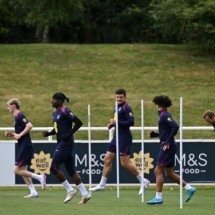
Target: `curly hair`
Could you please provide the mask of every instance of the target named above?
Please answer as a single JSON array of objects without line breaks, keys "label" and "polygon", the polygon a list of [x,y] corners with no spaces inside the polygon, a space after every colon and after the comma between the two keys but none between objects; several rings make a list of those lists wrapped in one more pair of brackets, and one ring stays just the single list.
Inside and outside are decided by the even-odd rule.
[{"label": "curly hair", "polygon": [[162,95],[158,96],[156,96],[153,98],[153,102],[155,105],[159,105],[159,106],[167,108],[171,106],[172,105],[172,101],[171,100],[168,96]]}]

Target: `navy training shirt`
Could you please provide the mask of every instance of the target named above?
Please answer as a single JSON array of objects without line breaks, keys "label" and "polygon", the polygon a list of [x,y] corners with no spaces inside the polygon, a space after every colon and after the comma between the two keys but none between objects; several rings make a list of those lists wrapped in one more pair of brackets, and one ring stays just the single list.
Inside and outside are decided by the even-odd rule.
[{"label": "navy training shirt", "polygon": [[166,144],[170,144],[175,142],[174,137],[176,135],[179,128],[178,124],[175,121],[172,117],[170,113],[166,111],[159,111],[158,113],[160,117],[159,118],[158,122],[159,136],[160,142],[164,142]]},{"label": "navy training shirt", "polygon": [[[73,143],[74,143],[73,134],[71,137],[68,141],[62,141],[59,139],[63,136],[62,135],[68,132],[72,129],[72,124],[73,120],[77,117],[72,113],[72,111],[64,106],[63,105],[60,109],[53,112],[53,123],[57,138],[58,149],[59,147],[62,148],[69,146]],[[59,145],[60,143],[60,147]]]},{"label": "navy training shirt", "polygon": [[[25,116],[25,115],[20,112],[15,116],[14,121],[14,123],[15,133],[19,134],[20,133],[25,129],[27,123],[29,123],[28,119]],[[28,132],[19,139],[18,138],[18,143],[19,147],[23,147],[32,146],[31,137],[30,138],[30,133]]]},{"label": "navy training shirt", "polygon": [[[134,118],[132,110],[129,104],[125,102],[125,103],[118,105],[118,122],[119,132],[129,131],[130,130],[130,126],[133,126],[134,124]],[[114,119],[116,119],[116,113],[114,113]]]}]

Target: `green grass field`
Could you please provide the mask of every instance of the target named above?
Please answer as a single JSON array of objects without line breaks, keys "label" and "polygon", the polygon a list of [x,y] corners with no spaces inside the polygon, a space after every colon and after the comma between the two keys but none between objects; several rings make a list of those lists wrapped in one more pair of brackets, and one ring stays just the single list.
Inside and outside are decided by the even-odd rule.
[{"label": "green grass field", "polygon": [[[214,101],[215,59],[214,55],[209,55],[182,45],[130,44],[123,44],[107,45],[101,44],[95,45],[91,44],[87,45],[67,44],[29,44],[27,45],[0,45],[0,78],[1,82],[0,95],[0,102],[1,106],[0,113],[0,127],[13,127],[13,121],[12,117],[8,112],[6,106],[7,100],[13,97],[20,98],[22,105],[22,111],[24,112],[35,127],[47,127],[52,126],[51,119],[52,110],[51,103],[51,98],[54,92],[58,91],[62,91],[70,98],[71,102],[68,106],[81,118],[84,124],[83,126],[87,126],[87,105],[91,104],[91,126],[106,126],[112,116],[114,101],[114,93],[117,88],[125,88],[127,91],[127,99],[133,109],[135,117],[135,126],[141,126],[141,114],[140,101],[144,98],[145,122],[145,126],[157,126],[157,115],[155,107],[152,101],[153,97],[157,95],[164,94],[169,95],[173,101],[173,105],[170,110],[173,115],[175,120],[179,122],[179,97],[182,96],[184,100],[183,112],[184,110],[183,121],[184,126],[207,126],[202,117],[203,112],[208,109],[214,109]],[[183,133],[185,138],[214,138],[214,133],[210,131],[186,132]],[[106,139],[108,134],[92,132],[92,139]],[[77,132],[76,139],[87,138],[87,131],[85,134]],[[34,139],[39,139],[40,135],[32,134]],[[140,132],[135,136],[140,140]]]},{"label": "green grass field", "polygon": [[[163,192],[164,198],[163,205],[150,206],[142,202],[141,198],[138,194],[138,189],[136,188],[129,189],[121,188],[120,191],[120,198],[117,198],[117,193],[115,188],[111,189],[109,187],[106,191],[93,193],[92,199],[86,205],[79,205],[78,203],[81,197],[79,192],[72,201],[66,204],[62,203],[66,194],[64,189],[54,187],[51,189],[39,192],[40,196],[38,199],[23,199],[24,195],[28,194],[27,188],[16,188],[11,189],[3,188],[0,189],[0,214],[5,215],[44,215],[51,214],[53,215],[70,214],[107,215],[120,215],[118,214],[127,215],[136,215],[143,214],[152,215],[156,214],[163,215],[169,214],[180,215],[210,215],[214,214],[215,208],[214,200],[215,196],[215,187],[197,187],[197,191],[189,203],[183,202],[183,208],[180,210],[179,188],[178,187],[171,190],[166,186]],[[153,197],[155,193],[154,187],[150,187],[145,194],[145,202]],[[185,198],[185,190],[184,192],[184,200]]]}]

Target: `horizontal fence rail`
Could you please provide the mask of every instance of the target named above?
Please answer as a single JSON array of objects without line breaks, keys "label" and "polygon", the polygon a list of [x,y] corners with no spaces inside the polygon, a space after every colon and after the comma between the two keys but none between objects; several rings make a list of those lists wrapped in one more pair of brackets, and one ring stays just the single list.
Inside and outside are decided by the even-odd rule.
[{"label": "horizontal fence rail", "polygon": [[[108,131],[108,135],[106,139],[107,140],[94,140],[92,139],[89,141],[94,142],[103,142],[105,143],[111,140],[113,136],[114,130],[114,128],[110,129],[110,130],[106,127],[82,127],[78,130],[81,131],[86,131],[86,132],[90,130],[91,131]],[[182,129],[184,131],[212,131],[215,129],[211,126],[183,126]],[[31,131],[32,132],[45,131],[49,131],[53,129],[53,127],[33,127]],[[41,142],[55,142],[57,141],[53,139],[53,136],[49,136],[49,137],[39,140],[34,140],[32,137],[32,141]],[[0,132],[9,131],[14,131],[14,127],[0,127]],[[149,127],[144,127],[144,131],[156,130],[159,128],[155,126],[147,126]],[[130,127],[131,131],[140,131],[141,133],[142,127]],[[184,141],[190,141],[195,140],[200,141],[198,140],[205,142],[203,141],[208,141],[208,139],[184,139]],[[84,142],[82,143],[88,142],[88,139],[83,139],[81,140],[75,140],[75,142]],[[5,139],[1,139],[0,142],[11,142],[11,140],[7,140],[9,139],[5,137]],[[153,141],[159,141],[157,140],[151,140],[151,138],[146,138],[145,136],[145,141],[148,142]],[[141,140],[137,139],[134,139],[133,142],[138,142]],[[210,138],[211,141],[215,141],[215,140],[211,140]]]}]

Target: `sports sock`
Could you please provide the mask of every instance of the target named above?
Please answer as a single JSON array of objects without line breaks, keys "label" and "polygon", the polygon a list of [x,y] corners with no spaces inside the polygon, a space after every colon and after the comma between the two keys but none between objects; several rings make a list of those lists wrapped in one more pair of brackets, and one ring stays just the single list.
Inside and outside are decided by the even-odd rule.
[{"label": "sports sock", "polygon": [[156,192],[156,198],[158,199],[162,199],[162,192]]},{"label": "sports sock", "polygon": [[142,182],[142,175],[140,174],[137,176],[136,177],[141,184]]},{"label": "sports sock", "polygon": [[106,186],[107,178],[103,176],[102,176],[99,184],[100,186],[105,187]]},{"label": "sports sock", "polygon": [[88,195],[88,192],[85,187],[83,183],[82,183],[78,185],[77,186],[81,193],[82,197]]},{"label": "sports sock", "polygon": [[29,184],[31,185],[28,185],[29,191],[30,189],[31,194],[35,195],[39,195],[38,194],[33,184]]},{"label": "sports sock", "polygon": [[42,175],[37,175],[39,174],[32,173],[32,178],[38,180],[39,182],[42,178]]},{"label": "sports sock", "polygon": [[74,190],[72,186],[71,186],[67,180],[66,179],[63,183],[62,181],[62,185],[66,188],[67,193],[73,192]]},{"label": "sports sock", "polygon": [[[147,180],[141,176],[143,175],[140,174],[137,176],[136,177],[141,184],[142,182],[142,180],[145,184],[146,181]],[[143,178],[143,180],[141,179]]]},{"label": "sports sock", "polygon": [[192,188],[190,184],[186,184],[184,187],[186,190],[190,190]]}]

